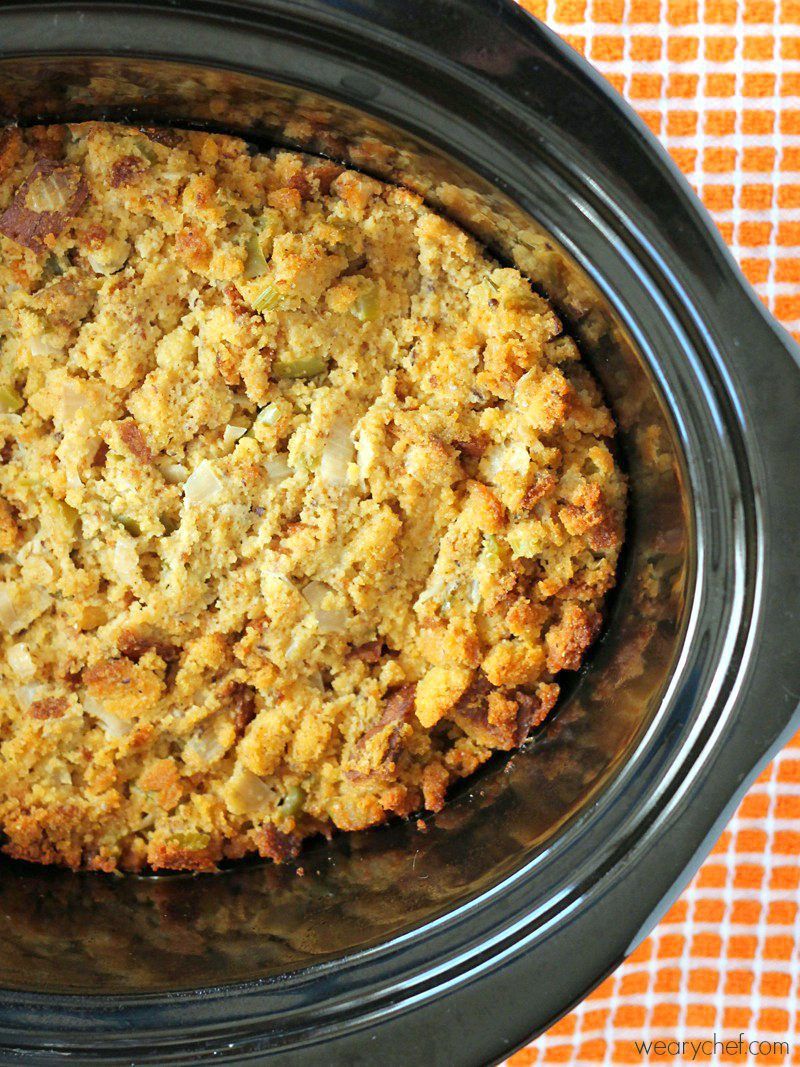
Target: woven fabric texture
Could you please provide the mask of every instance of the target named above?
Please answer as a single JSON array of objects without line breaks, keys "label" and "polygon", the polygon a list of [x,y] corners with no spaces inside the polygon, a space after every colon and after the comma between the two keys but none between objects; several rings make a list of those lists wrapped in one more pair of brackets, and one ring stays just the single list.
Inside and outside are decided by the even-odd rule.
[{"label": "woven fabric texture", "polygon": [[[800,0],[524,0],[524,6],[584,55],[629,100],[672,155],[706,205],[747,276],[771,311],[800,340]],[[509,1067],[527,1067],[533,1063],[614,1064],[665,1062],[800,1064],[800,734],[753,785],[711,855],[684,894],[653,933],[618,970],[583,1003],[530,1046],[509,1058]],[[662,1040],[648,1051],[639,1044]]]}]

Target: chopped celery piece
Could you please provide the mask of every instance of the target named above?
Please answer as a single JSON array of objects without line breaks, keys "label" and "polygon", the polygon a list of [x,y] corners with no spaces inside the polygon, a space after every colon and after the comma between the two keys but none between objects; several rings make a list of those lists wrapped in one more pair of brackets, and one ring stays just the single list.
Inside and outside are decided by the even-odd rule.
[{"label": "chopped celery piece", "polygon": [[152,164],[158,161],[158,153],[150,144],[146,139],[137,139],[136,144],[136,149],[148,162]]},{"label": "chopped celery piece", "polygon": [[172,534],[178,529],[180,524],[179,521],[168,515],[162,515],[159,520],[166,534]]},{"label": "chopped celery piece", "polygon": [[293,786],[287,792],[286,796],[281,805],[280,810],[281,814],[289,816],[294,816],[300,811],[305,801],[306,797],[305,791],[299,786]]},{"label": "chopped celery piece", "polygon": [[0,414],[10,414],[18,412],[24,405],[24,399],[16,390],[10,387],[0,385]]},{"label": "chopped celery piece", "polygon": [[44,265],[43,272],[45,276],[50,277],[62,276],[64,273],[64,269],[58,257],[54,254],[50,254],[47,259]]},{"label": "chopped celery piece", "polygon": [[373,321],[378,317],[380,309],[379,292],[378,288],[374,283],[359,295],[353,305],[353,312],[360,321],[365,322]]},{"label": "chopped celery piece", "polygon": [[311,378],[323,372],[327,367],[327,363],[323,356],[316,355],[287,360],[278,360],[273,365],[273,372],[276,378],[283,379],[290,379]]},{"label": "chopped celery piece", "polygon": [[[249,279],[258,277],[264,274],[268,270],[268,265],[262,249],[259,236],[255,234],[249,238],[246,246],[247,250],[247,257],[245,265],[245,277]],[[258,306],[256,310],[262,310]]]},{"label": "chopped celery piece", "polygon": [[131,517],[126,515],[115,516],[116,521],[132,536],[136,537],[140,536],[142,531],[141,527],[138,521]]},{"label": "chopped celery piece", "polygon": [[495,560],[499,558],[499,544],[496,536],[492,535],[484,535],[484,550],[488,558]]},{"label": "chopped celery piece", "polygon": [[187,831],[174,834],[169,840],[169,844],[175,848],[188,851],[200,851],[207,847],[210,841],[210,834],[200,831]]},{"label": "chopped celery piece", "polygon": [[270,284],[266,286],[252,302],[252,305],[255,310],[262,313],[276,309],[280,303],[281,299],[281,295],[273,285]]}]

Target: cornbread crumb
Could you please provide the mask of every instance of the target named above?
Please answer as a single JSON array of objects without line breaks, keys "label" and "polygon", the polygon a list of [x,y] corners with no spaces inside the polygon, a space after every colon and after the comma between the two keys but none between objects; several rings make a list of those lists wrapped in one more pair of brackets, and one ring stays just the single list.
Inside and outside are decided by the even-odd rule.
[{"label": "cornbread crumb", "polygon": [[0,817],[5,852],[17,858],[106,871],[160,868],[205,871],[252,852],[281,863],[292,860],[308,835],[363,829],[395,816],[442,808],[449,785],[499,751],[515,749],[546,718],[558,698],[558,672],[577,669],[600,628],[602,599],[612,586],[623,533],[625,484],[609,448],[614,422],[553,309],[516,270],[495,265],[474,240],[410,192],[296,153],[252,154],[240,139],[203,133],[145,131],[99,122],[6,133],[0,142]]}]

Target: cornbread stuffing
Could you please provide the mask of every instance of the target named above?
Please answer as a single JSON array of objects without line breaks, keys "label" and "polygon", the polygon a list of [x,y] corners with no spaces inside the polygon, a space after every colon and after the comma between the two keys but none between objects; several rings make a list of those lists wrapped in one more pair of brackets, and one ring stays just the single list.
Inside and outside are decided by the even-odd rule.
[{"label": "cornbread stuffing", "polygon": [[235,137],[142,129],[99,123],[2,131],[0,142],[0,823],[4,850],[15,858],[103,870],[206,869],[253,852],[280,862],[294,856],[305,836],[371,827],[393,816],[442,807],[448,786],[499,751],[518,747],[557,702],[559,671],[575,671],[600,628],[602,600],[613,583],[623,528],[625,484],[609,449],[614,422],[553,309],[516,270],[498,267],[467,234],[426,207],[420,197],[325,161],[290,153],[256,154]]}]

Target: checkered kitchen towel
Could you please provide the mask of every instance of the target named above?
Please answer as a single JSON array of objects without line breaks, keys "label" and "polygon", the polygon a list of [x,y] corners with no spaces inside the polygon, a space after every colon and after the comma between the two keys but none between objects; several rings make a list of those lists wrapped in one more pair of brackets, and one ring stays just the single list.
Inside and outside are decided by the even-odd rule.
[{"label": "checkered kitchen towel", "polygon": [[[800,0],[523,0],[525,6],[585,55],[634,106],[671,153],[707,206],[746,274],[773,313],[800,339]],[[754,784],[708,861],[653,934],[594,994],[535,1043],[511,1058],[509,1067],[527,1067],[532,1063],[605,1064],[664,1062],[800,1063],[800,734]]]}]

